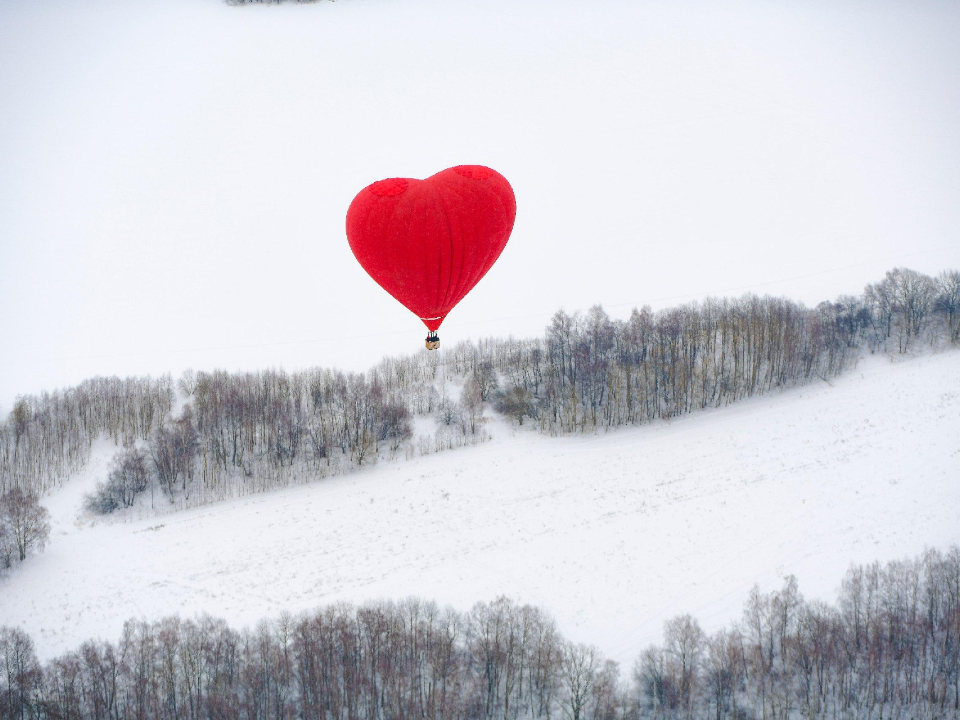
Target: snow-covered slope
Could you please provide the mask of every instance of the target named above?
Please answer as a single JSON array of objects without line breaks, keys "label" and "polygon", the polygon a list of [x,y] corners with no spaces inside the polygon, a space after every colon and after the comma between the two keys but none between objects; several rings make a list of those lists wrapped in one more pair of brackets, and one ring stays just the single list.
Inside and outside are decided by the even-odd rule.
[{"label": "snow-covered slope", "polygon": [[870,357],[842,379],[654,425],[593,436],[552,439],[497,426],[492,443],[421,459],[388,463],[353,475],[150,520],[94,524],[76,521],[82,486],[95,482],[106,453],[98,453],[88,474],[48,501],[56,521],[50,548],[0,585],[0,624],[21,625],[36,638],[41,655],[57,653],[90,636],[116,637],[126,617],[207,611],[238,623],[340,600],[419,595],[462,607],[503,594],[549,608],[571,638],[594,643],[620,662],[631,663],[646,643],[658,640],[664,618],[691,611],[710,629],[737,617],[753,582],[768,590],[795,572],[805,593],[830,598],[849,563],[898,557],[960,541],[960,351],[898,363]]}]

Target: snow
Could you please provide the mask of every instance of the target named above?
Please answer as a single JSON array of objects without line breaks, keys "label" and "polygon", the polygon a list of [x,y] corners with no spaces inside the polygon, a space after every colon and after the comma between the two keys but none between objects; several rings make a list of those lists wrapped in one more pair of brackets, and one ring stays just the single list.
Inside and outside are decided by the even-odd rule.
[{"label": "snow", "polygon": [[338,601],[416,595],[464,608],[502,594],[547,608],[570,638],[595,644],[627,669],[646,644],[659,640],[663,620],[689,611],[711,631],[739,617],[743,601],[755,581],[766,591],[778,587],[786,573],[796,574],[804,594],[831,600],[848,564],[893,559],[960,542],[960,352],[952,351],[900,362],[869,356],[844,377],[665,422],[596,435],[554,438],[495,424],[490,443],[413,460],[389,462],[343,477],[160,517],[92,524],[78,515],[83,492],[101,478],[110,446],[100,445],[86,471],[46,501],[55,518],[50,547],[0,584],[0,623],[21,626],[33,635],[43,658],[66,650],[89,637],[117,638],[125,618],[208,612],[238,624]]}]

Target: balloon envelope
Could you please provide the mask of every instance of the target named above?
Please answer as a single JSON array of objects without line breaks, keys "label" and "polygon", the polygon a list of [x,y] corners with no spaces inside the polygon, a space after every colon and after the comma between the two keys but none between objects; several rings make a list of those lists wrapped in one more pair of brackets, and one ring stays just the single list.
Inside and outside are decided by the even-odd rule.
[{"label": "balloon envelope", "polygon": [[424,180],[408,178],[390,178],[370,184],[354,198],[347,213],[346,228],[349,244],[359,263],[380,286],[420,318],[431,331],[437,330],[448,313],[485,275],[503,251],[513,227],[516,211],[515,197],[511,187],[504,177],[492,169],[477,165],[464,165],[444,170]]}]

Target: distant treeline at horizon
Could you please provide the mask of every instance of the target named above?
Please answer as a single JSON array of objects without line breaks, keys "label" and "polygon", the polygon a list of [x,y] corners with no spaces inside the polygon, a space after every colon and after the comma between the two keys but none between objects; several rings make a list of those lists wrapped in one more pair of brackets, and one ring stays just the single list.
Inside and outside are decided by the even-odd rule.
[{"label": "distant treeline at horizon", "polygon": [[[223,0],[229,5],[261,4],[278,4],[286,2],[303,3],[314,3],[322,1],[320,0]],[[334,0],[327,0],[333,3]]]},{"label": "distant treeline at horizon", "polygon": [[[16,486],[36,495],[60,484],[88,461],[93,441],[104,434],[122,448],[89,507],[100,514],[133,504],[151,487],[151,497],[176,507],[187,507],[351,471],[381,458],[418,456],[485,440],[484,411],[490,406],[515,422],[555,436],[650,422],[837,375],[853,365],[862,352],[905,353],[924,346],[960,345],[960,271],[945,271],[936,278],[898,267],[858,296],[844,296],[811,308],[784,298],[752,295],[695,302],[654,312],[648,307],[634,310],[627,320],[611,319],[599,305],[584,314],[556,312],[541,339],[495,339],[462,342],[447,350],[386,359],[364,374],[318,368],[296,372],[186,372],[176,383],[170,378],[94,378],[69,389],[19,398],[0,427],[0,495]],[[433,417],[434,434],[414,436],[413,417]],[[184,403],[178,415],[173,414],[178,390]],[[458,387],[458,397],[450,396],[450,383]]]},{"label": "distant treeline at horizon", "polygon": [[806,718],[957,718],[960,709],[960,547],[943,552],[931,550],[912,560],[852,567],[843,579],[836,604],[804,600],[792,575],[781,590],[764,595],[755,587],[747,600],[741,621],[709,635],[690,614],[665,622],[663,643],[643,649],[625,680],[618,665],[604,658],[596,647],[568,642],[545,610],[502,598],[462,612],[416,598],[351,605],[343,603],[294,616],[286,614],[240,631],[213,617],[128,620],[117,643],[94,638],[41,665],[30,637],[21,629],[0,627],[0,720],[293,720],[413,720],[518,720],[549,718],[588,720]]}]

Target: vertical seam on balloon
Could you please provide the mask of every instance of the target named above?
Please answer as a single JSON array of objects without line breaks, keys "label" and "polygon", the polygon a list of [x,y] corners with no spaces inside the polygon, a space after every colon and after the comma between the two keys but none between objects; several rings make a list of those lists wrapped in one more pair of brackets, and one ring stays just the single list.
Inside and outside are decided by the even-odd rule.
[{"label": "vertical seam on balloon", "polygon": [[[451,289],[455,290],[459,281],[460,274],[459,270],[455,280],[454,275],[454,257],[455,247],[453,230],[449,213],[445,213],[446,222],[448,231],[447,238],[449,249],[449,270],[447,286],[443,303],[443,309],[445,312],[449,308],[451,301]],[[461,264],[462,262],[462,251],[461,253]]]},{"label": "vertical seam on balloon", "polygon": [[[461,252],[461,261],[460,270],[457,276],[457,281],[452,292],[448,292],[446,300],[447,305],[455,305],[462,299],[463,281],[464,276],[463,271],[463,263],[466,252]],[[464,192],[458,192],[458,205],[464,205],[464,199],[473,200],[477,199],[468,192],[468,184],[461,184],[457,190],[464,190]],[[459,182],[464,183],[464,179]]]},{"label": "vertical seam on balloon", "polygon": [[439,205],[443,211],[442,216],[446,230],[446,242],[448,257],[448,271],[446,284],[441,302],[437,307],[437,313],[441,315],[447,306],[449,292],[453,270],[453,233],[451,228],[449,215],[446,211],[447,209],[440,197],[440,193],[434,191],[435,204]]},{"label": "vertical seam on balloon", "polygon": [[[501,240],[498,247],[488,254],[487,261],[489,265],[488,272],[497,261],[505,249],[513,230],[516,217],[516,206],[515,197],[512,190],[507,182],[507,190],[508,194],[498,194],[497,196],[500,206],[501,212],[504,217],[510,217],[509,227],[505,228],[505,235]],[[514,207],[512,213],[508,212],[508,208],[512,205]]]},{"label": "vertical seam on balloon", "polygon": [[[389,214],[386,215],[386,221],[381,224],[386,227],[392,227],[394,219],[400,209],[400,205],[403,200],[401,200],[391,204],[389,210]],[[406,306],[405,302],[399,297],[381,284],[381,287],[392,297],[403,305]],[[395,279],[396,277],[394,268],[391,268],[391,274]]]},{"label": "vertical seam on balloon", "polygon": [[[471,277],[467,292],[473,289],[491,268],[490,266],[496,261],[505,246],[505,240],[499,248],[493,247],[489,247],[483,257],[483,260],[476,265],[477,269]],[[500,192],[492,192],[491,194],[499,206],[500,213],[506,215],[503,197]]]},{"label": "vertical seam on balloon", "polygon": [[[452,231],[451,234],[451,274],[450,272],[451,281],[448,285],[447,291],[444,300],[444,307],[447,308],[456,304],[459,300],[458,293],[460,289],[463,272],[463,266],[465,254],[463,243],[460,244],[460,261],[455,281],[453,281],[453,254]],[[458,228],[462,237],[463,228]]]},{"label": "vertical seam on balloon", "polygon": [[[487,245],[482,255],[475,259],[474,271],[473,271],[462,289],[462,295],[464,296],[472,290],[483,276],[488,268],[488,262],[490,254],[489,244]],[[489,188],[486,192],[481,192],[483,186],[479,184],[482,181],[476,181],[472,185],[471,189],[475,198],[480,201],[478,204],[488,209],[488,216],[491,210],[489,200],[492,196],[496,201],[497,197]],[[483,179],[482,183],[486,183],[486,179]]]},{"label": "vertical seam on balloon", "polygon": [[[461,253],[461,262],[460,271],[458,275],[458,281],[453,298],[454,304],[458,303],[466,294],[472,286],[469,282],[472,278],[472,273],[465,284],[464,280],[463,265],[466,253]],[[478,205],[477,201],[478,197],[478,193],[472,192],[475,187],[473,184],[466,184],[464,187],[469,191],[470,199],[474,202],[474,206]],[[474,267],[477,267],[476,262],[477,258],[474,256]],[[468,286],[465,290],[465,285]]]}]

